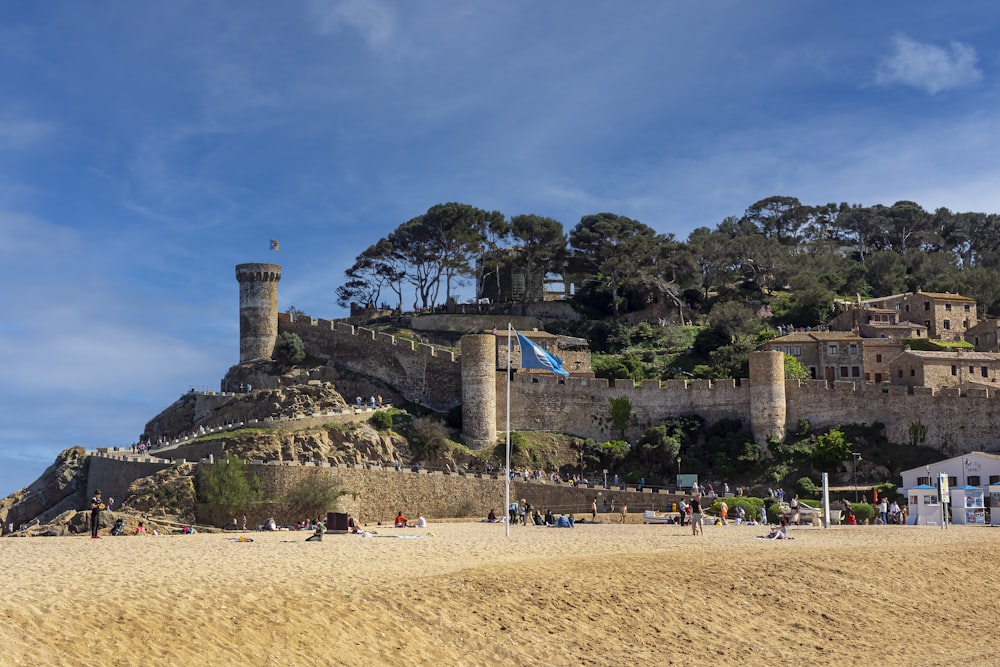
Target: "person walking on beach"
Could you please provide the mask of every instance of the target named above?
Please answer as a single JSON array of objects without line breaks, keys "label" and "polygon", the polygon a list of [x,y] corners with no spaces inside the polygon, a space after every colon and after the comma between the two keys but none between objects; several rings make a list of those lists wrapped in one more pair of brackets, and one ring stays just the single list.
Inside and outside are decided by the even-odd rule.
[{"label": "person walking on beach", "polygon": [[94,495],[91,500],[91,514],[90,518],[91,528],[91,539],[99,539],[98,531],[99,529],[101,511],[105,510],[105,505],[102,499],[102,493],[99,489],[94,491]]},{"label": "person walking on beach", "polygon": [[691,517],[691,523],[694,536],[703,535],[702,518],[702,509],[699,495],[695,494],[692,498],[690,503]]},{"label": "person walking on beach", "polygon": [[596,496],[592,501],[592,520],[596,523],[598,509]]},{"label": "person walking on beach", "polygon": [[627,511],[627,504],[623,503],[623,504],[620,509],[621,521],[622,524],[626,523]]}]

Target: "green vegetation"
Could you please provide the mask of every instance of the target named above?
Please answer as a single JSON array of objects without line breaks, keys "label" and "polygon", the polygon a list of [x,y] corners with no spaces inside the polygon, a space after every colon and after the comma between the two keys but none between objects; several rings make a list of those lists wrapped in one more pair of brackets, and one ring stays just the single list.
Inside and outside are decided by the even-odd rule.
[{"label": "green vegetation", "polygon": [[244,462],[240,459],[229,456],[210,465],[198,467],[198,500],[228,516],[247,509],[262,499],[262,484],[256,476],[248,474]]},{"label": "green vegetation", "polygon": [[972,351],[975,347],[967,341],[948,341],[934,340],[923,338],[902,340],[904,344],[909,346],[911,350],[918,351],[950,351],[961,350]]},{"label": "green vegetation", "polygon": [[275,345],[273,355],[274,360],[278,363],[285,366],[291,366],[302,362],[306,357],[306,353],[304,345],[299,335],[293,332],[284,331],[278,334]]},{"label": "green vegetation", "polygon": [[339,498],[348,493],[333,476],[326,471],[317,469],[308,471],[308,473],[297,478],[297,480],[281,500],[295,516],[314,518],[323,516],[326,512],[335,510]]}]

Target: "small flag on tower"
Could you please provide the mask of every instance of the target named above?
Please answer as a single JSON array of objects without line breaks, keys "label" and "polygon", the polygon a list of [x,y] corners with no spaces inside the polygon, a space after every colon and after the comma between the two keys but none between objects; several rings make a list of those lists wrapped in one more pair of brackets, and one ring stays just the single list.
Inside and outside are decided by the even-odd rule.
[{"label": "small flag on tower", "polygon": [[562,368],[562,360],[550,353],[540,346],[518,332],[514,332],[516,333],[521,352],[521,368],[531,368],[546,369],[558,375],[569,377],[570,373]]},{"label": "small flag on tower", "polygon": [[270,249],[276,252],[280,251],[279,250],[279,243],[277,240],[271,239],[270,242]]}]

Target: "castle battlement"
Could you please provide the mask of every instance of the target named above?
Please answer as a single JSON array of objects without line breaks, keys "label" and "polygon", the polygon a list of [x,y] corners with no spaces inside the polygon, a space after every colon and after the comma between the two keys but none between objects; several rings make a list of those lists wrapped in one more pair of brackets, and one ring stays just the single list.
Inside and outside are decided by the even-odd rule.
[{"label": "castle battlement", "polygon": [[349,336],[357,342],[372,343],[374,348],[379,347],[394,352],[410,352],[452,363],[459,363],[460,354],[455,351],[413,341],[363,327],[340,321],[308,317],[295,317],[287,313],[278,313],[278,327],[280,331],[290,331],[300,334],[314,334],[321,337],[328,334],[330,344]]}]

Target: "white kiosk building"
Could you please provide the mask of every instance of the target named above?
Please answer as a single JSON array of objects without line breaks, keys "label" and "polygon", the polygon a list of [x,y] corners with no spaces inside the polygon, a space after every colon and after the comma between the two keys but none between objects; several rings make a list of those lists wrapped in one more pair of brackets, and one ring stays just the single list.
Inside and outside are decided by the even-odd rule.
[{"label": "white kiosk building", "polygon": [[[941,500],[938,496],[937,483],[940,474],[947,475],[949,484],[951,507],[951,518],[954,523],[975,523],[982,524],[986,522],[986,497],[992,502],[991,486],[1000,490],[1000,455],[976,451],[901,472],[902,485],[898,492],[907,497],[909,504],[909,524],[926,524],[940,525]],[[992,511],[989,522],[995,525],[1000,524],[1000,512]],[[996,499],[1000,511],[1000,493]],[[937,519],[931,518],[936,511]],[[923,512],[924,520],[918,519]]]}]

